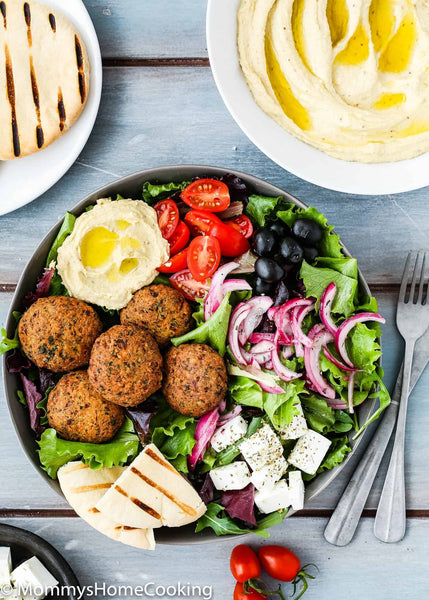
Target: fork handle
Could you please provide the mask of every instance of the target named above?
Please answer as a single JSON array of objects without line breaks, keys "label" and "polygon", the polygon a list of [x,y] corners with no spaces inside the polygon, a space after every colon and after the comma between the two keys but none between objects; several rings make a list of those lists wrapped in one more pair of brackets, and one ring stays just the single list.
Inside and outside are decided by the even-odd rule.
[{"label": "fork handle", "polygon": [[374,526],[374,533],[377,538],[386,543],[396,543],[404,538],[406,527],[406,509],[404,463],[405,435],[406,419],[413,355],[416,340],[406,341],[401,397],[396,428],[394,445],[388,469],[376,515]]}]

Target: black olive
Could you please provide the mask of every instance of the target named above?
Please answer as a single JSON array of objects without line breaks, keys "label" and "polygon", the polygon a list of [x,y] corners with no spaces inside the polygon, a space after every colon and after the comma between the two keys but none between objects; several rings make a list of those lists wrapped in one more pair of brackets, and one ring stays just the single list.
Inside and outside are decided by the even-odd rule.
[{"label": "black olive", "polygon": [[273,296],[274,306],[279,306],[285,303],[289,300],[290,294],[290,293],[284,281],[280,281],[277,285]]},{"label": "black olive", "polygon": [[276,246],[277,242],[277,238],[276,234],[269,229],[265,227],[256,231],[253,237],[252,242],[252,247],[255,253],[260,256],[268,256],[272,255]]},{"label": "black olive", "polygon": [[257,276],[254,281],[253,286],[252,286],[256,295],[261,295],[272,296],[274,289],[275,284],[265,281],[261,277]]},{"label": "black olive", "polygon": [[303,250],[296,240],[290,237],[285,237],[280,244],[280,248],[279,252],[281,257],[286,263],[291,264],[298,264],[302,262],[303,256]]},{"label": "black olive", "polygon": [[256,261],[255,266],[255,270],[257,275],[262,279],[267,282],[271,283],[278,282],[284,276],[284,272],[280,265],[275,261],[269,258],[261,257]]},{"label": "black olive", "polygon": [[312,247],[305,247],[304,250],[304,257],[307,262],[312,263],[316,260],[315,259],[319,256],[319,254],[316,248]]},{"label": "black olive", "polygon": [[293,225],[292,230],[293,235],[302,243],[307,246],[310,246],[316,244],[321,241],[322,235],[322,229],[315,221],[307,219],[297,219]]},{"label": "black olive", "polygon": [[276,234],[279,239],[281,239],[286,236],[290,235],[290,229],[283,221],[279,220],[277,220],[269,226],[269,229]]}]

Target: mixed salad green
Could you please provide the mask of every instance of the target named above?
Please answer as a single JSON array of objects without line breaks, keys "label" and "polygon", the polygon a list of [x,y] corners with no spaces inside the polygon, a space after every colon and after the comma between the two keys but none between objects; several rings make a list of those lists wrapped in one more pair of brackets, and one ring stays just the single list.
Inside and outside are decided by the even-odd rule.
[{"label": "mixed salad green", "polygon": [[[101,444],[74,442],[61,439],[48,424],[46,416],[47,397],[60,376],[38,368],[21,353],[17,332],[10,337],[2,330],[1,353],[8,352],[7,367],[20,378],[19,401],[28,406],[31,426],[38,437],[40,465],[54,480],[59,467],[71,460],[81,459],[93,468],[128,464],[148,441],[153,442],[174,467],[188,477],[208,505],[207,513],[198,521],[196,532],[210,527],[217,535],[252,532],[266,537],[266,529],[285,518],[287,508],[265,515],[254,507],[248,489],[224,492],[215,489],[209,474],[216,468],[233,464],[241,454],[240,445],[267,423],[277,434],[289,427],[301,409],[309,429],[327,438],[331,444],[315,474],[302,474],[307,481],[343,462],[351,449],[350,439],[359,435],[389,405],[390,397],[382,381],[379,321],[359,319],[362,315],[378,313],[376,300],[361,293],[356,259],[345,256],[339,239],[325,217],[314,208],[302,209],[280,196],[273,198],[249,193],[246,184],[232,175],[225,178],[236,215],[244,214],[255,230],[252,243],[262,261],[250,250],[234,262],[224,265],[206,282],[202,293],[193,297],[195,327],[183,336],[171,340],[174,345],[197,342],[207,344],[224,357],[229,372],[227,400],[210,416],[217,426],[239,415],[249,424],[245,436],[217,452],[209,442],[215,430],[205,415],[200,419],[180,414],[171,408],[159,392],[142,404],[129,410],[123,426],[110,442]],[[293,258],[281,266],[285,274],[281,281],[272,276],[279,264],[258,251],[270,242],[270,232],[292,231],[303,221],[316,223],[320,233],[311,248],[297,249],[291,237],[282,254]],[[37,297],[68,294],[55,267],[58,249],[74,228],[75,217],[68,212],[47,257],[45,270],[34,292],[23,301],[23,310]],[[169,197],[180,204],[180,193],[190,182],[160,184],[144,182],[142,198],[151,205]],[[360,422],[354,409],[369,398],[380,398],[379,408],[366,423]],[[258,303],[256,319],[240,342],[234,323],[246,323],[255,299]],[[119,312],[96,308],[106,328],[119,321]],[[336,337],[323,326],[325,317],[335,333],[354,319],[343,336],[343,346],[335,345]],[[290,454],[296,439],[281,439],[285,458]],[[170,284],[170,275],[160,273],[155,282]],[[315,356],[308,350],[318,339],[320,343]],[[269,299],[262,310],[259,298]],[[258,344],[262,344],[260,353],[253,352]],[[296,300],[300,311],[292,308]],[[240,310],[246,315],[240,322]],[[281,308],[291,306],[289,313]],[[21,315],[15,313],[17,324]]]}]

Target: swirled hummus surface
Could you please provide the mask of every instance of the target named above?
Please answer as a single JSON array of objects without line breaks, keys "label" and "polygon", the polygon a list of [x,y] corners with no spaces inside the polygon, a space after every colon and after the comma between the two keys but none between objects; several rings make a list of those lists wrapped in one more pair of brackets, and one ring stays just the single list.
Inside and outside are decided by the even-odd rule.
[{"label": "swirled hummus surface", "polygon": [[113,201],[109,199],[100,199],[94,207],[77,218],[73,231],[58,250],[57,269],[70,295],[76,298],[110,309],[119,309],[125,306],[131,299],[133,292],[151,283],[157,274],[156,269],[169,258],[169,246],[167,241],[163,239],[158,224],[155,210],[142,201],[127,199]]},{"label": "swirled hummus surface", "polygon": [[429,150],[429,3],[424,0],[242,0],[238,14],[238,45],[241,67],[253,96],[262,109],[286,130],[301,140],[335,157],[349,161],[372,162],[395,161],[414,157]]}]

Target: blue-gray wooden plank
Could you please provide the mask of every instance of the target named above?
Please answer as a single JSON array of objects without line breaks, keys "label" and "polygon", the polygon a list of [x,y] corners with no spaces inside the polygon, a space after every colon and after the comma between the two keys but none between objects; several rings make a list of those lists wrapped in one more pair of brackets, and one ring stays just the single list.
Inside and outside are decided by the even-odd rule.
[{"label": "blue-gray wooden plank", "polygon": [[357,258],[365,276],[373,283],[399,283],[405,255],[410,248],[429,248],[429,212],[427,206],[427,189],[394,196],[368,197],[355,197],[329,191],[310,184],[288,173],[268,159],[244,136],[227,111],[218,93],[209,68],[105,68],[104,90],[99,116],[89,141],[73,167],[53,188],[33,203],[11,214],[0,217],[0,283],[14,283],[43,235],[70,207],[87,194],[118,177],[146,168],[169,164],[192,163],[208,164],[238,169],[254,174],[274,183],[324,212],[331,223],[335,224],[348,248]]},{"label": "blue-gray wooden plank", "polygon": [[[0,508],[34,508],[66,508],[67,506],[49,487],[30,464],[19,446],[8,415],[3,390],[0,392],[0,422],[2,458],[1,463],[7,471],[14,474],[13,485],[0,487]],[[429,384],[429,369],[427,369],[412,396],[409,407],[406,452],[407,494],[407,506],[411,509],[429,509],[429,470],[427,469],[428,439],[424,432],[429,431],[429,404],[427,400],[427,391]],[[402,347],[402,343],[394,325],[394,316],[395,300],[393,296],[384,293],[379,295],[379,310],[386,317],[387,323],[383,330],[383,362],[386,373],[385,380],[388,387],[392,387],[399,366]],[[314,509],[331,509],[335,506],[356,462],[352,460],[341,475],[315,500],[307,507]],[[387,464],[387,459],[383,465],[367,504],[367,508],[376,508]],[[0,294],[0,323],[4,322],[12,294]]]},{"label": "blue-gray wooden plank", "polygon": [[206,0],[159,0],[155,3],[148,0],[108,0],[102,1],[84,0],[97,32],[103,57],[153,58],[178,57],[206,57],[205,22]]},{"label": "blue-gray wooden plank", "polygon": [[[35,519],[5,519],[5,523],[24,528],[38,534],[54,545],[66,558],[83,586],[105,585],[106,592],[97,597],[117,599],[121,598],[154,597],[156,586],[194,585],[202,588],[202,594],[174,595],[180,597],[221,600],[232,598],[235,581],[229,571],[229,555],[237,541],[180,547],[159,545],[154,552],[143,551],[121,545],[103,536],[78,519],[73,518],[47,519],[43,518]],[[398,544],[382,544],[373,535],[373,519],[363,519],[354,541],[346,548],[335,548],[323,540],[323,532],[326,522],[323,518],[303,518],[293,517],[287,522],[272,529],[269,542],[288,546],[300,557],[302,564],[315,563],[319,570],[305,595],[306,600],[334,599],[346,598],[350,600],[396,600],[402,598],[426,599],[429,594],[429,579],[427,575],[427,566],[429,559],[429,519],[409,519],[406,538]],[[108,591],[108,586],[145,586],[144,595],[116,592],[113,587]],[[256,549],[267,542],[255,536],[247,536],[244,541]],[[283,591],[291,598],[292,584],[283,584]],[[174,596],[170,590],[170,596],[161,593],[156,597],[165,598]],[[273,590],[277,587],[277,583],[267,580]]]}]

